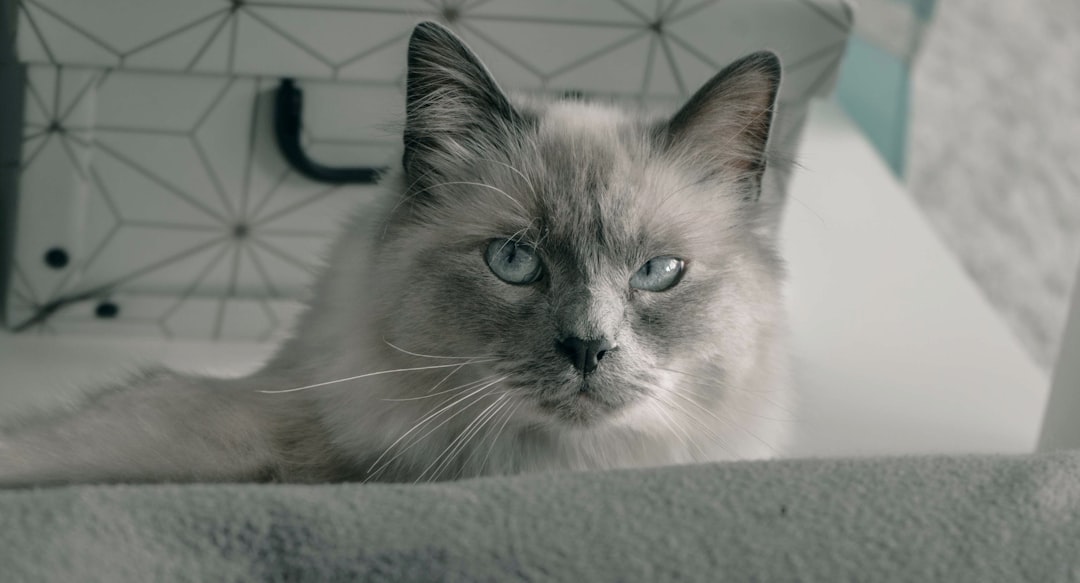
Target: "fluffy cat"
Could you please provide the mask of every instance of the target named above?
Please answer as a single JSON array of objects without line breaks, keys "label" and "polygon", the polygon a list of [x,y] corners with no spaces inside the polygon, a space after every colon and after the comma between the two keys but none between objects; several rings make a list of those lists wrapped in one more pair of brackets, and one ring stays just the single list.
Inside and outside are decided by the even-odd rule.
[{"label": "fluffy cat", "polygon": [[753,53],[718,73],[671,118],[647,119],[612,106],[575,101],[510,100],[478,59],[450,30],[430,22],[416,26],[409,45],[404,151],[401,167],[383,180],[378,210],[351,219],[336,243],[296,331],[262,370],[242,379],[199,378],[158,370],[96,394],[77,409],[19,424],[0,433],[0,484],[141,481],[421,481],[509,473],[638,466],[770,456],[782,443],[782,424],[775,421],[786,400],[782,267],[758,201],[781,68],[775,54]]}]

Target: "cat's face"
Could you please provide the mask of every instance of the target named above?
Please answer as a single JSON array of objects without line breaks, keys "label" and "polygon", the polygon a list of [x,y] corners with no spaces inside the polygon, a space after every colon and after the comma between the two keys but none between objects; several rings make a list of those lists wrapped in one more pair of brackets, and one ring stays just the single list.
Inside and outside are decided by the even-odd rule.
[{"label": "cat's face", "polygon": [[410,48],[409,124],[406,131],[405,196],[392,214],[378,252],[387,334],[398,343],[429,354],[482,357],[486,362],[469,366],[461,378],[490,378],[524,404],[520,414],[577,426],[679,406],[678,385],[714,392],[717,386],[690,378],[701,362],[711,362],[717,375],[732,374],[753,362],[758,344],[777,310],[779,267],[770,246],[755,228],[755,207],[778,72],[774,58],[764,55],[723,72],[671,120],[645,120],[617,109],[573,101],[511,106],[476,59],[444,28],[421,24]]}]

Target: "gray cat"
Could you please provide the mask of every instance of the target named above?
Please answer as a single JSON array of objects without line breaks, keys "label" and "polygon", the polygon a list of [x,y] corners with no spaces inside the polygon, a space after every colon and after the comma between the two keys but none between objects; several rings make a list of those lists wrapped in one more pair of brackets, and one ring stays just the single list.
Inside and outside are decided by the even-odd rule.
[{"label": "gray cat", "polygon": [[429,481],[491,474],[640,466],[769,456],[782,446],[782,424],[776,418],[786,405],[782,270],[759,197],[780,73],[778,58],[768,51],[751,55],[720,71],[671,118],[647,119],[615,107],[572,100],[510,100],[478,59],[448,28],[425,22],[415,28],[409,47],[404,152],[400,169],[383,180],[378,210],[352,219],[336,243],[297,330],[263,369],[243,379],[198,378],[157,370],[96,394],[78,409],[24,422],[0,432],[0,485],[141,481]]}]

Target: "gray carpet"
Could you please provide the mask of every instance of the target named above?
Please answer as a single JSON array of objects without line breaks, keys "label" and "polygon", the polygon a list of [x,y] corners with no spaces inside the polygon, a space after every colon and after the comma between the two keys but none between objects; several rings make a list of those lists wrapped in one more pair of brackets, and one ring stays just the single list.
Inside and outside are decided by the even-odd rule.
[{"label": "gray carpet", "polygon": [[648,469],[507,476],[436,484],[83,486],[0,491],[0,562],[3,582],[274,582],[308,581],[575,582],[631,581],[970,582],[1080,582],[1080,480],[1080,451],[1028,456],[951,456],[848,460],[793,460],[690,465]]},{"label": "gray carpet", "polygon": [[941,0],[914,71],[913,109],[908,178],[910,189],[947,245],[951,247],[1039,364],[1049,369],[1055,361],[1080,252],[1080,2],[1073,0]]}]

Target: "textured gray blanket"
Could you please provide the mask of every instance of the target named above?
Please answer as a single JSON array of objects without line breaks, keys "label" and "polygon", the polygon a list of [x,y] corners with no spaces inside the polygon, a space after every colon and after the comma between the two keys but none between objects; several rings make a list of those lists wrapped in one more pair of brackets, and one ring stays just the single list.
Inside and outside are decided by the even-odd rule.
[{"label": "textured gray blanket", "polygon": [[433,485],[215,485],[78,487],[0,492],[0,581],[670,581],[1080,581],[1080,452],[1020,457],[964,457],[754,462],[644,470],[499,478]]}]

